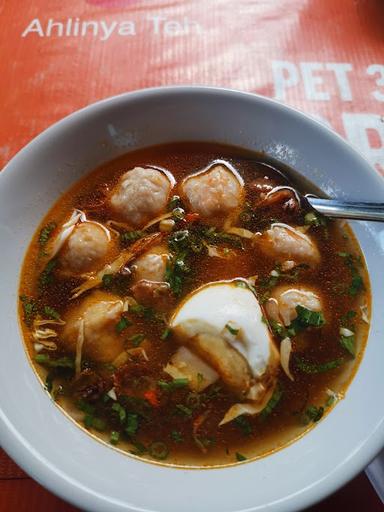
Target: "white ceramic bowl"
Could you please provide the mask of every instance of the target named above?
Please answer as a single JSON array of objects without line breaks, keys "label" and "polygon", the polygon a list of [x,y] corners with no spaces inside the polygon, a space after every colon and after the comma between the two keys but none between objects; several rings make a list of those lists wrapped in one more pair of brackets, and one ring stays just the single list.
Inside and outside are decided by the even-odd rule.
[{"label": "white ceramic bowl", "polygon": [[368,346],[360,368],[344,400],[315,428],[297,442],[273,455],[244,465],[212,470],[184,470],[158,466],[125,456],[88,436],[61,412],[42,389],[25,355],[16,315],[18,280],[24,253],[39,221],[59,195],[85,173],[102,163],[130,150],[149,145],[182,140],[216,141],[264,151],[301,172],[330,195],[354,199],[383,201],[384,183],[364,160],[339,137],[315,121],[292,109],[265,98],[233,91],[195,87],[177,87],[139,91],[101,101],[69,116],[44,132],[12,159],[0,176],[0,239],[1,255],[0,314],[1,336],[0,380],[0,441],[5,450],[34,478],[56,494],[84,509],[99,511],[224,512],[261,510],[266,508],[270,511],[296,511],[317,501],[334,491],[363,469],[384,445],[384,409],[381,404],[384,393],[384,350],[382,265],[384,249],[384,232],[381,224],[355,223],[354,227],[366,257],[372,285],[373,314]]}]

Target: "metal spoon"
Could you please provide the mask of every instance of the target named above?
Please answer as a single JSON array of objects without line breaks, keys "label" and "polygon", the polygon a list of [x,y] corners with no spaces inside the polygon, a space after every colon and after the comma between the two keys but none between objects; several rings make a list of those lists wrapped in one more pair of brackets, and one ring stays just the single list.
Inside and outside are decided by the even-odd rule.
[{"label": "metal spoon", "polygon": [[[324,215],[329,217],[336,218],[360,220],[366,220],[384,222],[384,203],[369,203],[363,202],[345,201],[337,199],[326,199],[317,197],[312,194],[306,194],[305,198],[315,210]],[[298,173],[287,168],[285,174],[273,165],[262,161],[256,161],[257,165],[262,166],[266,168],[274,173],[279,175],[289,185],[276,187],[277,188],[288,188],[295,190],[295,194],[298,198],[303,198],[296,188],[293,182],[297,181],[298,177]]]},{"label": "metal spoon", "polygon": [[312,207],[319,212],[328,217],[348,219],[379,221],[384,222],[384,203],[371,203],[359,202],[345,201],[337,199],[326,199],[309,196],[305,196]]}]

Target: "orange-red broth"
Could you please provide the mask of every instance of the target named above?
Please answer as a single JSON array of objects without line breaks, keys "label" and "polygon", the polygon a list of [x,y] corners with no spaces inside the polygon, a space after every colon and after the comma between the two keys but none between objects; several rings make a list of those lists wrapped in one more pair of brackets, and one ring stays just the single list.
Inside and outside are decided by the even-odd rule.
[{"label": "orange-red broth", "polygon": [[[350,229],[338,222],[328,221],[325,227],[311,227],[308,232],[316,240],[321,256],[321,264],[314,269],[301,269],[296,279],[281,277],[278,284],[303,284],[317,289],[321,295],[327,322],[323,328],[308,328],[296,337],[293,346],[295,354],[314,364],[343,359],[341,367],[320,373],[304,373],[292,362],[293,383],[280,369],[278,379],[281,398],[269,415],[243,417],[220,427],[219,423],[228,408],[238,401],[219,381],[197,396],[184,387],[167,393],[158,387],[158,381],[171,379],[162,370],[178,346],[171,334],[165,340],[161,338],[167,325],[161,320],[136,314],[127,314],[133,325],[129,331],[144,333],[149,361],[134,358],[118,369],[84,360],[83,366],[98,382],[91,400],[80,399],[71,369],[54,376],[51,393],[57,403],[82,426],[98,438],[111,443],[111,432],[119,432],[119,441],[112,433],[112,440],[117,448],[151,460],[174,464],[197,466],[225,465],[266,455],[295,440],[316,423],[322,412],[324,416],[344,393],[359,364],[367,337],[368,325],[362,318],[360,306],[369,304],[369,282],[360,249]],[[112,217],[104,203],[105,192],[113,187],[122,173],[135,166],[155,165],[170,170],[177,182],[219,158],[233,164],[244,179],[247,200],[251,205],[256,202],[257,187],[251,186],[268,176],[281,185],[285,180],[266,164],[271,164],[263,156],[220,145],[196,143],[179,143],[148,148],[127,154],[94,170],[63,195],[49,211],[39,227],[27,251],[21,275],[20,294],[36,301],[38,309],[48,305],[64,317],[68,308],[80,303],[83,297],[70,301],[70,293],[82,280],[55,276],[52,282],[41,291],[38,286],[38,279],[47,262],[38,243],[39,234],[44,226],[52,222],[60,226],[75,207],[87,212],[88,218],[103,222]],[[243,239],[241,249],[230,247],[238,253],[236,259],[218,260],[205,254],[193,254],[188,261],[192,271],[184,283],[182,294],[169,300],[164,316],[166,320],[187,293],[208,282],[239,277],[258,276],[255,287],[262,301],[272,289],[265,285],[277,263],[262,253],[258,247]],[[256,232],[268,228],[272,220],[303,225],[306,211],[288,212],[277,205],[260,211],[249,221],[249,215],[243,215],[239,225]],[[111,413],[111,400],[105,396],[117,378],[129,398],[120,400],[127,414],[135,415],[134,435],[128,436],[124,432],[117,412]],[[364,288],[354,297],[347,292],[352,278],[350,268],[341,253],[351,253],[359,259],[357,266],[364,283]],[[31,362],[44,384],[51,371],[43,364],[37,364],[30,327],[21,319],[25,342]],[[355,329],[355,358],[351,357],[341,345],[339,331],[341,323]],[[308,185],[293,174],[291,178],[300,192],[308,192]],[[74,356],[61,348],[59,331],[57,355],[50,352],[50,357]],[[123,295],[129,294],[129,278],[121,282]],[[196,437],[193,427],[204,417]],[[356,314],[346,322],[343,318],[351,310]],[[92,428],[88,416],[97,417],[96,423]],[[186,415],[178,406],[186,406]],[[279,346],[279,337],[275,335],[275,343]],[[129,333],[124,331],[120,334],[126,338]],[[20,317],[25,316],[20,305]]]}]

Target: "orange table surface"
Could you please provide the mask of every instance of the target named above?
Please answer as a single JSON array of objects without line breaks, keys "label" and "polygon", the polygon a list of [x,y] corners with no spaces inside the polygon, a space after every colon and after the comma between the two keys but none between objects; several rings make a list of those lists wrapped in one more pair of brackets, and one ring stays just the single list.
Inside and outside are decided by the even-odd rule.
[{"label": "orange table surface", "polygon": [[[81,510],[66,503],[46,490],[26,475],[4,452],[0,449],[0,512],[75,512]],[[341,490],[321,503],[307,510],[311,512],[330,512],[337,511],[360,512],[364,509],[368,512],[380,512],[384,509],[383,505],[373,489],[364,473],[362,473]]]},{"label": "orange table surface", "polygon": [[[2,107],[0,119],[0,166],[4,165],[24,145],[48,126],[77,109],[107,96],[145,87],[184,84],[201,84],[234,88],[266,95],[294,106],[318,118],[338,132],[363,153],[377,171],[384,176],[384,4],[381,0],[83,0],[16,2],[0,2],[0,95]],[[0,451],[0,511],[71,511],[76,510],[52,495],[24,474],[4,453]],[[380,511],[384,508],[363,473],[328,500],[314,507],[311,511],[354,510]]]}]

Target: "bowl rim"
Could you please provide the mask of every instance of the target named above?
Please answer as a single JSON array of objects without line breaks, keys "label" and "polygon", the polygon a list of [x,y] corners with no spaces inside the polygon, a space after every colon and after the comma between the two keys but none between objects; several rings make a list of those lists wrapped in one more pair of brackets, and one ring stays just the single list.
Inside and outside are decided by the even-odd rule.
[{"label": "bowl rim", "polygon": [[[47,138],[76,122],[82,120],[84,115],[94,114],[117,105],[122,102],[168,94],[193,94],[232,95],[251,98],[253,100],[306,120],[317,127],[321,131],[341,143],[343,150],[349,152],[367,172],[379,182],[381,187],[384,191],[384,184],[378,174],[368,163],[362,155],[339,135],[316,119],[295,108],[266,97],[260,95],[228,88],[224,88],[205,86],[167,86],[148,88],[124,93],[106,98],[86,106],[72,113],[51,125],[34,138],[15,155],[11,159],[4,167],[1,173],[3,177],[8,175],[24,156],[33,148]],[[0,406],[0,436],[3,448],[26,472],[52,492],[76,505],[90,507],[94,510],[101,510],[106,498],[82,486],[68,475],[60,472],[59,468],[48,464],[17,430],[4,414]],[[364,454],[360,453],[356,461],[356,453],[352,453],[347,465],[343,464],[336,468],[331,479],[327,477],[302,490],[300,494],[286,497],[283,503],[295,508],[287,509],[298,510],[320,501],[346,483],[363,469],[384,446],[384,418],[382,422],[371,434],[366,442]],[[126,508],[124,510],[149,510],[136,507],[132,509]],[[283,510],[277,503],[276,510]],[[122,506],[116,502],[117,507]]]}]

